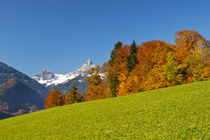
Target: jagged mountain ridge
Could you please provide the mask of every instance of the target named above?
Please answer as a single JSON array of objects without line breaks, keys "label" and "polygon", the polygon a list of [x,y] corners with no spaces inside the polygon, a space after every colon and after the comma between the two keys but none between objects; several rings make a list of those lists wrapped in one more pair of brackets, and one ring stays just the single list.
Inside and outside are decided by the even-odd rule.
[{"label": "jagged mountain ridge", "polygon": [[67,73],[68,74],[53,73],[46,69],[44,69],[38,74],[32,77],[32,79],[34,79],[38,81],[39,83],[43,85],[49,89],[51,89],[54,87],[58,88],[61,92],[66,92],[71,89],[72,84],[76,82],[77,87],[79,92],[84,92],[85,89],[88,85],[89,84],[85,82],[85,78],[88,76],[87,72],[92,68],[96,66],[96,65],[93,64],[89,58],[85,64],[84,64],[78,69],[73,72]]}]

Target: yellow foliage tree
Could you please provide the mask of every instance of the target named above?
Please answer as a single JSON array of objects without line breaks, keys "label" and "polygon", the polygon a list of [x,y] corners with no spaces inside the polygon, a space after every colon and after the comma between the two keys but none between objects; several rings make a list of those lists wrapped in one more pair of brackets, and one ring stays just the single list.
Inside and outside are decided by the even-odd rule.
[{"label": "yellow foliage tree", "polygon": [[100,68],[98,66],[93,68],[88,72],[89,76],[89,77],[86,78],[86,80],[89,84],[89,86],[88,86],[83,94],[84,94],[85,98],[86,101],[95,100],[109,97],[108,93],[107,89],[108,90],[106,86],[104,86],[103,81],[100,75],[99,76],[99,72]]}]

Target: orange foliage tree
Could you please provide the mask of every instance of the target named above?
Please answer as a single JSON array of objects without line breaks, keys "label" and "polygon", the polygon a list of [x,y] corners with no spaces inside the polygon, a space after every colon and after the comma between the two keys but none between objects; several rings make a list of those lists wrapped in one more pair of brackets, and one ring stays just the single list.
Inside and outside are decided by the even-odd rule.
[{"label": "orange foliage tree", "polygon": [[131,72],[129,77],[128,77],[125,90],[126,90],[128,95],[129,94],[136,92],[148,90],[161,87],[162,86],[161,75],[163,69],[163,65],[166,64],[167,60],[168,53],[172,51],[174,46],[172,44],[166,43],[164,41],[154,40],[156,41],[151,41],[143,43],[142,45],[138,47],[137,54],[138,63],[133,71]]},{"label": "orange foliage tree", "polygon": [[175,38],[176,47],[176,51],[177,61],[181,63],[183,63],[183,62],[186,57],[186,56],[190,55],[191,51],[191,50],[195,49],[195,46],[196,48],[198,42],[206,42],[204,37],[200,35],[197,31],[191,30],[182,30],[184,31],[179,31],[175,34],[174,38]]},{"label": "orange foliage tree", "polygon": [[44,105],[46,109],[49,108],[56,107],[57,106],[61,106],[65,103],[64,102],[60,93],[58,89],[55,88],[49,92],[47,97],[46,98],[44,102]]},{"label": "orange foliage tree", "polygon": [[112,96],[119,96],[118,93],[122,93],[122,91],[120,91],[122,86],[126,79],[127,71],[127,57],[129,54],[129,52],[130,46],[125,46],[117,50],[116,55],[116,59],[115,57],[114,63],[109,72],[109,76],[110,88],[113,92],[114,91],[116,92],[112,93],[111,92]]},{"label": "orange foliage tree", "polygon": [[190,30],[183,30],[185,31],[180,31],[176,33],[175,37],[176,49],[176,55],[177,61],[179,64],[180,65],[185,66],[186,71],[185,72],[186,78],[187,76],[186,81],[187,83],[191,82],[205,80],[207,76],[208,78],[209,72],[206,71],[207,64],[205,60],[207,56],[207,51],[209,43],[205,38],[196,31]]}]

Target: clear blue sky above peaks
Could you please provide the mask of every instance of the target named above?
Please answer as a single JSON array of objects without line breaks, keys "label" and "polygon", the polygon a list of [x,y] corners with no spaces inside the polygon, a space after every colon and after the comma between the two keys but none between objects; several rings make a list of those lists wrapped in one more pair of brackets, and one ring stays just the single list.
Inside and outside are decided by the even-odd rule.
[{"label": "clear blue sky above peaks", "polygon": [[135,39],[138,45],[146,41],[158,39],[173,43],[173,36],[178,30],[191,29],[199,31],[206,39],[210,39],[210,0],[0,0],[0,61],[5,63],[31,76],[40,72],[44,67],[54,72],[65,73],[70,72],[77,68],[84,63],[90,58],[94,64],[100,65],[109,59],[110,53],[114,45],[118,40],[123,42],[123,44],[129,44]]}]

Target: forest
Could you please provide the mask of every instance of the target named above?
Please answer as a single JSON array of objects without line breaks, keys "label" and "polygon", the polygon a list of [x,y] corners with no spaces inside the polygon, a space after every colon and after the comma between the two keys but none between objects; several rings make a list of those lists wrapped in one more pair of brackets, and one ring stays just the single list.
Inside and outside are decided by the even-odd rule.
[{"label": "forest", "polygon": [[62,93],[56,88],[49,92],[48,96],[45,100],[45,108],[48,108],[87,101],[95,100],[113,97],[128,95],[140,92],[167,87],[200,81],[210,80],[210,54],[209,56],[210,41],[204,38],[199,32],[192,30],[185,30],[179,31],[174,35],[174,44],[159,40],[155,40],[144,42],[138,46],[134,40],[131,45],[123,45],[123,43],[119,41],[115,44],[113,49],[110,55],[110,59],[101,66],[102,67],[97,66],[88,72],[89,76],[85,79],[89,84],[84,93],[78,93],[75,83],[71,90],[67,93]]}]

